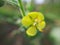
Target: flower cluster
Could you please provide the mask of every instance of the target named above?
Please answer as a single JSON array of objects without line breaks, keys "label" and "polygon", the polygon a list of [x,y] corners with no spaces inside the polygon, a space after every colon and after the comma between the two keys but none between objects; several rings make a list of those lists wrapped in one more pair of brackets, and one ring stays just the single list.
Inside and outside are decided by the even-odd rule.
[{"label": "flower cluster", "polygon": [[25,27],[30,27],[26,30],[26,34],[30,36],[35,36],[37,34],[37,30],[40,30],[38,31],[42,32],[44,27],[45,27],[46,23],[45,23],[43,14],[39,12],[32,12],[28,13],[25,17],[23,17],[22,21],[22,25]]}]

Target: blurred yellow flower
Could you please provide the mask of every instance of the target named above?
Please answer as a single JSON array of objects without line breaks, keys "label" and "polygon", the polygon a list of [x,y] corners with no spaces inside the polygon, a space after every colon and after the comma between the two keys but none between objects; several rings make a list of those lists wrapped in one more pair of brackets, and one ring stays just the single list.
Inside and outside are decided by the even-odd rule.
[{"label": "blurred yellow flower", "polygon": [[[23,19],[22,19],[22,24],[23,24],[23,26],[25,26],[25,27],[29,27],[26,32],[28,36],[29,35],[29,36],[35,36],[37,32],[37,29],[42,32],[43,30],[42,30],[45,27],[46,23],[45,23],[43,14],[39,12],[30,12],[30,13],[28,13],[28,15],[24,17],[23,17]],[[30,26],[30,27],[29,27]]]}]

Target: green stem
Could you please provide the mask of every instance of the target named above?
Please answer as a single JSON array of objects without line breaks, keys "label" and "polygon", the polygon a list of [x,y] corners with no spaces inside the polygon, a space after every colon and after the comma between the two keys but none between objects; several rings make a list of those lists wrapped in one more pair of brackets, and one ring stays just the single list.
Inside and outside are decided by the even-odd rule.
[{"label": "green stem", "polygon": [[18,0],[18,4],[19,4],[22,17],[26,16],[25,15],[25,11],[23,7],[22,0]]}]

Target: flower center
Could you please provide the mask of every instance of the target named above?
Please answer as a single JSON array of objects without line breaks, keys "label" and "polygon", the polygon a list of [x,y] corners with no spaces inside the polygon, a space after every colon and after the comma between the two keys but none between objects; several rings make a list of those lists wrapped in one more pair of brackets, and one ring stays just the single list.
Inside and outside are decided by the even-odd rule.
[{"label": "flower center", "polygon": [[33,25],[36,26],[36,25],[38,21],[37,17],[34,21]]}]

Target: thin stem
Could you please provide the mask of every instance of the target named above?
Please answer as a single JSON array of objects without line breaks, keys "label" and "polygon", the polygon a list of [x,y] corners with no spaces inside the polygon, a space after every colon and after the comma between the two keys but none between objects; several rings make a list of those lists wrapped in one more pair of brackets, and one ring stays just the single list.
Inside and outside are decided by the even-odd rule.
[{"label": "thin stem", "polygon": [[30,2],[26,2],[27,4],[26,3],[27,8],[26,9],[27,13],[31,11],[29,9],[31,5],[31,0],[28,1]]},{"label": "thin stem", "polygon": [[25,11],[23,7],[22,0],[18,0],[18,4],[19,4],[22,17],[26,16],[25,15]]}]

